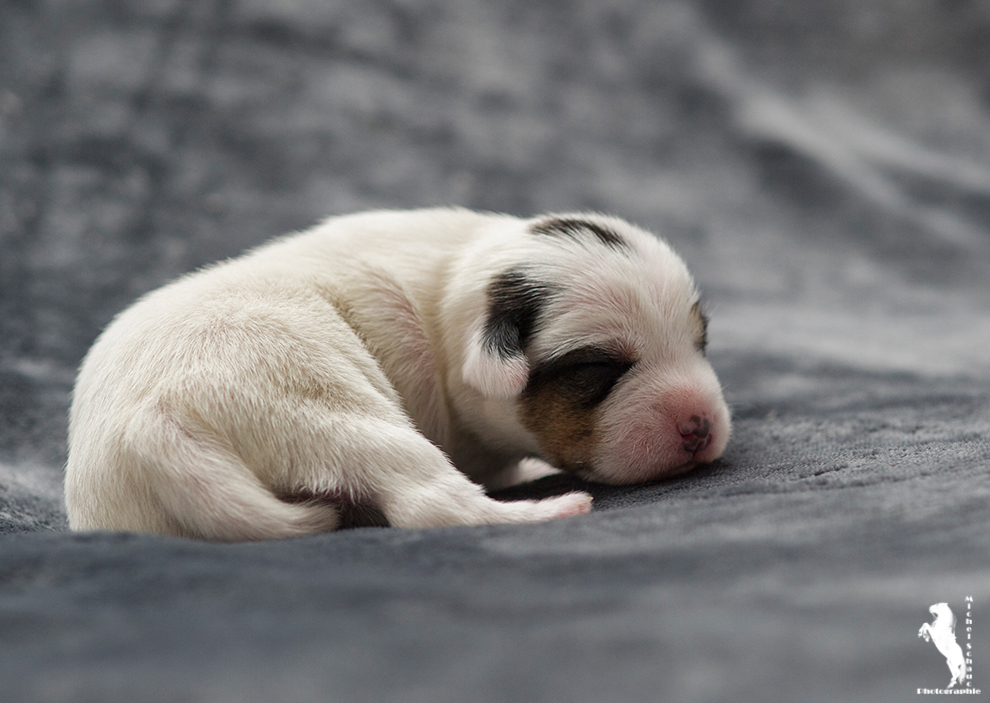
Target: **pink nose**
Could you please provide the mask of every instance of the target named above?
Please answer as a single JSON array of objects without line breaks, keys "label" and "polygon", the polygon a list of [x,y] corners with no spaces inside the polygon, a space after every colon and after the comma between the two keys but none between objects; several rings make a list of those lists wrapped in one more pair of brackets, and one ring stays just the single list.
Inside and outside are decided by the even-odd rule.
[{"label": "pink nose", "polygon": [[685,450],[691,454],[695,454],[703,450],[711,443],[712,437],[711,433],[712,423],[706,416],[691,415],[690,419],[679,426],[679,430],[682,440],[682,445]]}]

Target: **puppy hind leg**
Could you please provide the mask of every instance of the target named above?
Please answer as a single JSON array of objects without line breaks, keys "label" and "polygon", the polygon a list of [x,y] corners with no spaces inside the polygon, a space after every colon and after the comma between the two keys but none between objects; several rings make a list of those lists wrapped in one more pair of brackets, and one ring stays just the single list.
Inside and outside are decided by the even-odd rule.
[{"label": "puppy hind leg", "polygon": [[149,480],[149,489],[164,512],[147,531],[214,541],[247,541],[282,538],[331,531],[338,526],[338,512],[326,503],[286,503],[274,495],[243,462],[239,456],[216,437],[202,429],[181,424],[177,419],[158,412],[152,420],[159,431],[149,432],[149,424],[143,423],[131,446],[143,475]]},{"label": "puppy hind leg", "polygon": [[[355,493],[370,495],[393,527],[420,528],[441,526],[536,522],[588,513],[591,508],[591,495],[577,492],[540,500],[501,502],[488,497],[481,486],[474,483],[454,467],[444,453],[412,428],[361,418],[355,420],[347,444],[353,448],[361,447],[351,466],[360,470],[348,473],[347,482],[354,482],[351,488]],[[343,428],[339,421],[336,425],[338,432]],[[373,445],[367,440],[375,437]]]},{"label": "puppy hind leg", "polygon": [[483,489],[454,468],[450,467],[415,481],[396,482],[392,490],[382,491],[381,507],[391,525],[410,528],[467,525],[540,522],[590,513],[592,500],[589,494],[576,492],[541,500],[528,500],[501,502],[488,497]]}]

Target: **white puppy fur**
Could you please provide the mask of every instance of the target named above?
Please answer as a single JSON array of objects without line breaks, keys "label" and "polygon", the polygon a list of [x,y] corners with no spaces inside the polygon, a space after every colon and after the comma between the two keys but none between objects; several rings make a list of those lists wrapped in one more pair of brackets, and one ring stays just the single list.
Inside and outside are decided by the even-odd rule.
[{"label": "white puppy fur", "polygon": [[704,354],[706,327],[696,288],[683,262],[662,240],[619,219],[586,213],[548,216],[526,220],[456,208],[402,212],[373,212],[330,219],[310,231],[281,238],[236,259],[208,267],[154,291],[120,314],[93,345],[79,372],[71,408],[65,498],[71,528],[129,530],[214,540],[249,540],[284,537],[336,529],[348,505],[372,505],[391,525],[405,527],[541,521],[589,512],[591,497],[582,491],[537,501],[498,502],[482,490],[512,485],[563,469],[593,481],[624,485],[672,475],[721,456],[730,435],[730,421],[719,383]]}]

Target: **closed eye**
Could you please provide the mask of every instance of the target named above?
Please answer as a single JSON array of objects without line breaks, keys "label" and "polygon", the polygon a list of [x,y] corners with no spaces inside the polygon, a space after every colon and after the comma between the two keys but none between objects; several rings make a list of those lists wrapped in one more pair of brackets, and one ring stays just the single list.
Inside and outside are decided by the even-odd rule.
[{"label": "closed eye", "polygon": [[634,364],[634,361],[614,352],[591,347],[574,350],[558,358],[537,366],[532,373],[527,390],[534,393],[537,389],[552,387],[554,394],[581,408],[590,409],[604,401],[617,383]]},{"label": "closed eye", "polygon": [[604,401],[616,384],[631,367],[632,363],[622,362],[606,362],[604,363],[582,363],[563,369],[561,373],[562,389],[575,403],[585,407],[593,407]]},{"label": "closed eye", "polygon": [[700,302],[696,302],[691,308],[691,312],[696,321],[697,329],[695,340],[695,349],[703,355],[706,355],[708,340],[708,333],[709,317],[701,310]]}]

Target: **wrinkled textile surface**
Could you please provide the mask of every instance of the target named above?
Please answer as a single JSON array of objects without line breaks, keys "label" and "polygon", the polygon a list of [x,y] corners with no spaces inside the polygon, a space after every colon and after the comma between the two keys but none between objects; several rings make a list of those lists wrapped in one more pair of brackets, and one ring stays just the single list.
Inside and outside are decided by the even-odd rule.
[{"label": "wrinkled textile surface", "polygon": [[[933,603],[947,602],[958,617],[957,641],[973,645],[972,687],[990,689],[990,11],[980,2],[697,0],[692,2],[479,0],[117,0],[0,2],[0,696],[5,701],[859,701],[914,701],[918,688],[945,688],[951,675],[941,654],[917,635]],[[664,234],[692,266],[712,314],[710,355],[734,410],[735,435],[723,459],[685,478],[634,488],[590,487],[598,499],[592,515],[550,524],[413,531],[366,528],[282,542],[222,546],[131,534],[69,534],[60,500],[67,411],[75,368],[103,325],[135,298],[181,273],[333,214],[362,209],[452,204],[521,214],[579,209],[610,211]],[[560,477],[504,492],[503,497],[546,496],[581,484]]]}]

